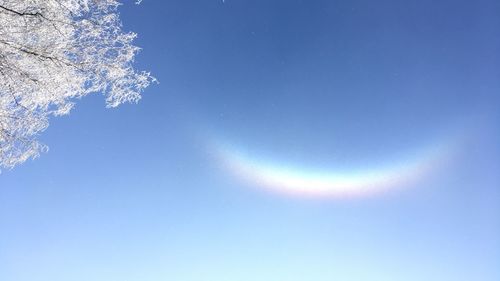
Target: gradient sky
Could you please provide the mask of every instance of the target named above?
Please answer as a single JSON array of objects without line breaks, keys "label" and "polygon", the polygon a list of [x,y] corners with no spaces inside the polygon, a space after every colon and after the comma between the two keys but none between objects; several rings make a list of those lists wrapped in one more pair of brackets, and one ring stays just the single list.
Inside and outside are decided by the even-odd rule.
[{"label": "gradient sky", "polygon": [[[52,119],[49,129],[40,136],[51,149],[41,157],[0,174],[0,281],[338,281],[424,281],[500,281],[500,4],[497,0],[456,1],[258,0],[145,0],[139,7],[128,2],[120,9],[125,29],[139,33],[137,44],[144,48],[137,59],[137,68],[150,70],[161,83],[148,88],[139,104],[105,110],[103,96],[96,95],[82,99],[70,116]],[[415,181],[401,183],[384,192],[353,197],[309,197],[265,190],[259,182],[241,178],[221,163],[219,149],[229,153],[245,153],[258,161],[306,170],[347,171],[358,168],[390,166],[407,157],[419,156],[429,147],[437,147],[445,156]]]}]

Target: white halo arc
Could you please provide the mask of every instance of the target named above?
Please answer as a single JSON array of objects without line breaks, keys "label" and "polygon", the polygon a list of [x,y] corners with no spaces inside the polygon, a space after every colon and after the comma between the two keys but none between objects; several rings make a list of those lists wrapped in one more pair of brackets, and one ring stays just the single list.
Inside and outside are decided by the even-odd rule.
[{"label": "white halo arc", "polygon": [[376,193],[380,193],[398,187],[408,186],[435,171],[449,158],[455,147],[451,142],[440,142],[422,149],[403,160],[396,161],[391,164],[376,165],[372,168],[347,171],[340,171],[333,169],[314,169],[306,168],[295,165],[283,164],[287,162],[272,161],[252,155],[237,147],[226,142],[216,142],[212,147],[218,161],[225,170],[240,179],[271,191],[293,195],[319,197],[341,197],[366,196]]}]

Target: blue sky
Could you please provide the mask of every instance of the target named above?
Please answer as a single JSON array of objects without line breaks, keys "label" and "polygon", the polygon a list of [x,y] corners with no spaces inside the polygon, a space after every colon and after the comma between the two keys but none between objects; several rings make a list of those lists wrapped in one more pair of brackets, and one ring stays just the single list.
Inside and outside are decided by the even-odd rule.
[{"label": "blue sky", "polygon": [[[149,281],[164,280],[187,281],[283,280],[290,281],[379,280],[500,281],[500,114],[498,108],[500,101],[500,3],[496,1],[387,1],[213,0],[145,1],[139,6],[128,3],[120,9],[125,29],[139,33],[137,44],[144,48],[137,59],[137,68],[150,70],[161,83],[148,88],[139,104],[105,109],[103,96],[96,95],[82,99],[70,116],[53,119],[41,138],[51,149],[39,158],[0,174],[0,281]],[[267,190],[256,172],[245,178],[221,163],[220,149],[229,154],[242,153],[255,160],[252,165],[293,167],[292,174],[318,170],[335,173],[406,165],[400,159],[427,159],[428,147],[437,147],[430,156],[440,161],[415,160],[427,169],[410,181],[397,181],[390,189],[354,197],[304,196],[288,193],[286,184]]]}]

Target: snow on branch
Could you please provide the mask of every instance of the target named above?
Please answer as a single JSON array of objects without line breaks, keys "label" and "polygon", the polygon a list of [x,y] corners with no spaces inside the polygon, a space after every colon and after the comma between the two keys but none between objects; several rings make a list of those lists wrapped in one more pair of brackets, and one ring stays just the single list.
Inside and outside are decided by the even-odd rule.
[{"label": "snow on branch", "polygon": [[49,117],[68,114],[76,99],[92,93],[104,93],[108,107],[115,107],[125,102],[137,102],[141,97],[141,92],[155,79],[147,72],[137,72],[132,65],[139,48],[132,44],[136,34],[122,31],[117,8],[120,3],[114,0],[0,0],[0,167],[9,168],[39,155],[46,147],[37,141],[37,135],[47,128]]}]

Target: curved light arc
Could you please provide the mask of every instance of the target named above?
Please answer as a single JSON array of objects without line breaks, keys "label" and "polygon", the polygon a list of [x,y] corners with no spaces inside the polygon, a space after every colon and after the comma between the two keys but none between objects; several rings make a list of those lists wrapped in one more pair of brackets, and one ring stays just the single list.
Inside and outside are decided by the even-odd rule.
[{"label": "curved light arc", "polygon": [[313,169],[278,161],[274,161],[248,153],[232,144],[218,142],[215,149],[217,157],[224,168],[240,179],[271,191],[295,195],[319,197],[336,197],[365,196],[376,193],[380,193],[397,187],[408,186],[428,175],[448,159],[452,149],[452,145],[445,143],[434,144],[413,154],[414,156],[398,161],[394,161],[390,164],[376,165],[371,168],[343,171],[329,168],[319,169]]}]

